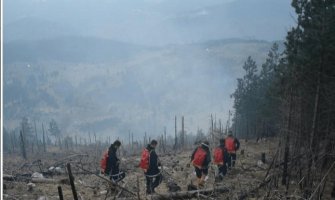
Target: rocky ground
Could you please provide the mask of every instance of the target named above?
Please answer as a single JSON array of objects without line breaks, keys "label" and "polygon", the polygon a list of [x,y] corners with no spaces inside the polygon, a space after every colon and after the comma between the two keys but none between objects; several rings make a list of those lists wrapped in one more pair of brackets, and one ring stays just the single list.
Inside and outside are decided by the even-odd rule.
[{"label": "rocky ground", "polygon": [[[82,167],[94,173],[99,170],[100,149],[92,148],[94,150],[85,152],[81,151],[65,151],[61,153],[57,149],[47,151],[49,153],[38,153],[27,160],[23,160],[18,154],[4,154],[4,174],[17,176],[15,180],[4,180],[4,199],[59,199],[57,188],[58,184],[62,187],[64,199],[73,199],[70,185],[67,183],[68,176],[64,167],[65,163],[70,162],[75,179],[75,184],[78,194],[81,199],[114,199],[117,195],[120,199],[133,196],[117,188],[112,191],[107,193],[109,185],[106,181],[93,174],[88,174],[77,167]],[[210,166],[209,175],[205,185],[205,189],[211,189],[215,187],[224,187],[230,190],[219,194],[214,192],[197,198],[222,199],[238,199],[244,194],[248,194],[247,199],[262,199],[270,188],[264,187],[257,189],[264,179],[270,164],[277,148],[278,143],[276,139],[268,139],[257,142],[255,141],[241,141],[241,148],[237,155],[238,159],[236,166],[229,172],[222,182],[215,183],[216,166]],[[182,191],[187,191],[187,186],[196,180],[193,167],[187,167],[192,149],[188,150],[159,154],[164,170],[163,174],[165,178],[164,182],[155,190],[159,194],[164,194],[168,193],[167,182],[173,182],[180,186]],[[133,192],[142,199],[151,198],[145,195],[145,178],[142,171],[137,166],[139,162],[139,155],[135,156],[128,156],[122,158],[121,168],[126,170],[127,176],[119,185]],[[53,179],[53,182],[43,183],[36,183],[28,184],[32,182],[31,175],[35,172],[43,172],[43,178],[48,179]],[[266,163],[260,161],[262,152],[266,154]],[[25,179],[21,178],[26,175]],[[139,194],[138,189],[137,185],[139,185]]]}]

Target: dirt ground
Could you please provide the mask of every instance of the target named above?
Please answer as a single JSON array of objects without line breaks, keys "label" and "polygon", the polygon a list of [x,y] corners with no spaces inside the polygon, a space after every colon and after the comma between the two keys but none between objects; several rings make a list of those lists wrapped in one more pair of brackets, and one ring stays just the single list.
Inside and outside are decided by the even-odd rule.
[{"label": "dirt ground", "polygon": [[[63,165],[70,161],[75,179],[75,185],[79,197],[86,200],[95,199],[114,199],[118,194],[120,198],[131,197],[128,193],[119,189],[114,189],[106,194],[110,190],[107,182],[93,174],[83,174],[83,171],[76,166],[81,166],[86,169],[95,173],[99,172],[99,161],[103,147],[99,148],[95,147],[92,151],[88,151],[84,152],[79,150],[65,151],[61,153],[55,148],[49,149],[47,153],[37,153],[27,160],[23,160],[18,154],[4,154],[4,160],[3,173],[11,175],[22,174],[30,175],[34,172],[44,171],[52,167],[59,166],[58,170],[58,174],[53,174],[49,176],[45,175],[44,178],[60,180],[69,178]],[[209,174],[205,186],[208,189],[215,187],[225,187],[229,189],[229,192],[208,196],[209,199],[238,199],[240,195],[248,193],[247,199],[263,199],[269,188],[265,187],[250,193],[250,191],[258,186],[264,179],[269,166],[277,149],[278,140],[274,139],[268,139],[257,142],[255,141],[241,141],[241,147],[237,154],[237,162],[235,168],[229,171],[222,182],[216,183],[214,178],[218,168],[214,165],[210,166]],[[191,182],[196,183],[196,178],[194,172],[194,168],[186,166],[189,162],[192,149],[187,150],[162,154],[158,153],[164,168],[164,182],[155,190],[159,194],[169,193],[166,183],[173,180],[180,187],[182,191],[187,191],[187,187]],[[57,187],[59,185],[62,187],[64,199],[73,199],[71,187],[68,183],[35,183],[29,191],[29,180],[23,181],[21,180],[9,181],[4,180],[4,191],[3,199],[36,199],[40,200],[45,199],[59,199]],[[151,199],[145,193],[145,178],[141,169],[137,167],[140,156],[132,156],[122,157],[121,168],[126,171],[127,176],[119,185],[137,194],[137,184],[139,184],[139,194],[141,199]],[[262,153],[266,154],[266,163],[260,162]],[[31,165],[35,160],[41,160],[40,165]],[[87,155],[78,155],[78,153]],[[240,154],[244,151],[243,155]]]}]

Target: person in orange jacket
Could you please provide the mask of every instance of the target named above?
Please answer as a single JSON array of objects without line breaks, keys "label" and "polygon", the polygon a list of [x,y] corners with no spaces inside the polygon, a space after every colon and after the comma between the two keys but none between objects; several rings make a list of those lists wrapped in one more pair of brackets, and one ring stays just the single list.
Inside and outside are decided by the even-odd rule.
[{"label": "person in orange jacket", "polygon": [[208,175],[208,171],[209,165],[211,161],[209,146],[209,142],[208,141],[204,141],[194,150],[191,157],[191,161],[195,168],[196,175],[198,179],[198,186],[199,188],[203,187],[205,182],[205,177]]},{"label": "person in orange jacket", "polygon": [[228,164],[228,169],[235,166],[236,158],[237,160],[236,151],[240,148],[240,144],[239,140],[232,135],[232,131],[229,131],[229,133],[227,137],[225,139],[225,147],[227,150],[229,156],[227,164]]},{"label": "person in orange jacket", "polygon": [[225,138],[224,140],[223,138],[219,140],[220,144],[219,146],[214,149],[213,158],[213,162],[216,166],[217,165],[219,173],[218,172],[218,177],[216,177],[218,181],[222,181],[224,176],[226,175],[227,171],[227,164],[229,157],[228,152],[227,154],[227,150],[225,147]]},{"label": "person in orange jacket", "polygon": [[155,188],[159,186],[159,185],[162,181],[163,177],[160,170],[159,171],[159,166],[161,166],[158,156],[155,151],[155,149],[158,143],[156,140],[152,140],[143,151],[142,154],[141,159],[140,166],[144,171],[144,172],[146,179],[146,184],[147,188],[146,192],[147,194],[151,194],[155,193]]},{"label": "person in orange jacket", "polygon": [[121,146],[121,142],[118,140],[117,140],[109,147],[108,154],[108,159],[105,173],[109,175],[111,180],[114,182],[118,182],[125,178],[125,172],[119,169],[120,161],[120,160],[117,155],[117,151],[120,147]]}]

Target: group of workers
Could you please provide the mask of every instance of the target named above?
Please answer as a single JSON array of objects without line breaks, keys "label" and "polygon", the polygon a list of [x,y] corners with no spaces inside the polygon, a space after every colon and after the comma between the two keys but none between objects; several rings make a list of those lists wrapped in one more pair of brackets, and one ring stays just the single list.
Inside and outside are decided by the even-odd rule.
[{"label": "group of workers", "polygon": [[[234,167],[236,160],[236,152],[239,148],[240,144],[237,138],[233,136],[231,130],[227,137],[219,140],[220,145],[213,150],[213,162],[211,155],[209,141],[204,141],[200,142],[192,153],[190,163],[194,166],[197,179],[197,184],[198,188],[202,188],[204,185],[206,176],[208,175],[209,166],[211,162],[215,165],[217,165],[218,173],[217,180],[223,180],[223,178],[231,167]],[[156,140],[152,140],[142,151],[139,167],[143,170],[146,180],[146,193],[149,194],[155,193],[155,189],[162,181],[163,177],[159,168],[161,163],[155,151],[155,149],[158,143]],[[102,173],[109,176],[112,181],[116,183],[120,181],[125,177],[125,173],[119,169],[120,160],[117,155],[117,150],[121,145],[121,141],[116,140],[105,153],[101,162]]]}]

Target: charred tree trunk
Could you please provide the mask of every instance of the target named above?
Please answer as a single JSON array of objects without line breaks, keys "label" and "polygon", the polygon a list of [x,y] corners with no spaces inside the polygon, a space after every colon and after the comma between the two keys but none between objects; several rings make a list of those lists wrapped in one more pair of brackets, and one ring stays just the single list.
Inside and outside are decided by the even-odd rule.
[{"label": "charred tree trunk", "polygon": [[143,146],[145,146],[147,142],[147,133],[145,131],[144,141],[143,142]]},{"label": "charred tree trunk", "polygon": [[131,146],[132,152],[134,155],[134,145],[133,132],[131,135]]},{"label": "charred tree trunk", "polygon": [[90,132],[88,133],[89,139],[89,144],[91,144],[91,136]]},{"label": "charred tree trunk", "polygon": [[38,139],[36,126],[36,122],[34,119],[34,126],[35,136],[35,140],[36,148],[39,149]]},{"label": "charred tree trunk", "polygon": [[213,144],[215,140],[214,133],[214,125],[213,116],[211,113],[211,136],[212,140],[211,143]]},{"label": "charred tree trunk", "polygon": [[[33,155],[34,153],[34,146],[35,142],[33,141],[31,141],[31,149]],[[33,139],[32,138],[32,140],[33,140]]]},{"label": "charred tree trunk", "polygon": [[70,163],[67,163],[67,169],[69,177],[71,188],[73,194],[74,200],[78,200],[77,192],[75,187],[73,173],[72,175],[71,167]]},{"label": "charred tree trunk", "polygon": [[20,134],[21,147],[22,157],[25,159],[27,159],[25,146],[25,142],[23,136],[22,130],[21,129]]},{"label": "charred tree trunk", "polygon": [[174,143],[175,141],[174,145],[174,149],[176,150],[178,145],[177,129],[177,118],[175,115],[175,139]]},{"label": "charred tree trunk", "polygon": [[249,121],[247,116],[246,121],[246,140],[250,139],[249,138]]},{"label": "charred tree trunk", "polygon": [[59,147],[61,151],[62,149],[62,143],[61,138],[62,137],[58,136]]},{"label": "charred tree trunk", "polygon": [[131,134],[129,129],[128,134],[128,143],[130,149],[131,147]]},{"label": "charred tree trunk", "polygon": [[63,197],[62,187],[60,186],[58,186],[58,190],[59,198],[61,200],[65,199]]},{"label": "charred tree trunk", "polygon": [[291,88],[290,97],[289,110],[288,119],[288,123],[286,133],[285,142],[284,159],[283,173],[282,178],[282,185],[286,185],[287,190],[288,188],[288,186],[289,184],[287,180],[288,178],[288,169],[289,151],[290,135],[289,131],[291,130],[291,126],[292,108],[293,103],[292,101],[293,97],[292,90]]},{"label": "charred tree trunk", "polygon": [[44,152],[46,152],[46,144],[45,137],[44,126],[42,122],[42,124],[43,138],[43,144]]},{"label": "charred tree trunk", "polygon": [[164,127],[164,144],[167,145],[167,141],[166,132],[166,127]]},{"label": "charred tree trunk", "polygon": [[13,134],[15,134],[14,130],[10,135],[11,145],[12,149],[12,153],[14,153],[15,147],[14,142],[14,138],[12,137],[16,136]]},{"label": "charred tree trunk", "polygon": [[185,143],[184,138],[185,140],[184,136],[185,138],[184,133],[184,116],[182,116],[182,125],[181,138],[181,145],[183,148],[184,145],[184,141]]}]

